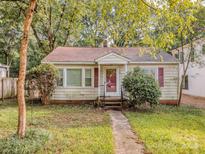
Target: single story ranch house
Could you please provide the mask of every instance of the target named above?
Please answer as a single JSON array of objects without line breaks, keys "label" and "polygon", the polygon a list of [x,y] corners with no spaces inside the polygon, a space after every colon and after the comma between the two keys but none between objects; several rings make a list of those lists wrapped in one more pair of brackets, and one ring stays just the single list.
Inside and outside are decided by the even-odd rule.
[{"label": "single story ranch house", "polygon": [[162,52],[155,56],[151,56],[149,48],[111,48],[107,47],[99,48],[77,47],[58,47],[52,52],[43,59],[41,63],[48,63],[53,64],[59,69],[60,75],[60,79],[56,88],[51,98],[51,102],[65,103],[84,102],[100,100],[102,96],[103,97],[109,97],[116,98],[121,96],[122,92],[122,84],[123,76],[129,71],[136,67],[142,68],[145,72],[154,76],[156,80],[159,84],[162,94],[160,99],[160,103],[165,104],[176,104],[178,97],[179,62],[172,56],[168,53]]}]

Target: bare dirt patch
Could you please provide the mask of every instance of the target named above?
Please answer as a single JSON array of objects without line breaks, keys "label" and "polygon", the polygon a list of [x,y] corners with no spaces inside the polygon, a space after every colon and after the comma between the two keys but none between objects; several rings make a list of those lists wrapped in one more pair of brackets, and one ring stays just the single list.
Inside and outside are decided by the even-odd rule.
[{"label": "bare dirt patch", "polygon": [[182,104],[189,105],[199,108],[204,108],[205,110],[205,98],[200,97],[196,97],[183,94],[182,99]]},{"label": "bare dirt patch", "polygon": [[91,126],[102,125],[107,125],[108,122],[109,124],[109,116],[104,116],[106,115],[102,113],[103,111],[96,110],[98,111],[92,110],[82,110],[82,112],[75,111],[71,112],[52,112],[51,114],[44,116],[43,116],[36,118],[32,121],[32,125],[33,125],[46,128],[46,127],[51,126],[53,127],[54,126],[58,128],[62,128],[81,127]]}]

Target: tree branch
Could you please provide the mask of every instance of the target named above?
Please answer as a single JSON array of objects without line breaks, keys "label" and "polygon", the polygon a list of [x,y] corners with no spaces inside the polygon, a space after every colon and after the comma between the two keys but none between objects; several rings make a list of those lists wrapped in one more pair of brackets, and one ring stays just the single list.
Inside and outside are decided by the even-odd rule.
[{"label": "tree branch", "polygon": [[[55,32],[53,33],[55,34],[59,31],[61,24],[63,16],[65,11],[66,6],[66,2],[65,4],[64,2],[62,10],[58,24]],[[55,44],[56,38],[56,34],[53,40],[53,44]]]},{"label": "tree branch", "polygon": [[74,8],[74,10],[70,20],[69,21],[70,24],[69,25],[67,29],[67,33],[64,40],[63,46],[65,46],[69,36],[70,35],[71,23],[73,23],[75,14],[75,10],[78,8]]},{"label": "tree branch", "polygon": [[34,25],[32,23],[31,27],[33,31],[33,33],[35,37],[40,48],[43,48],[41,49],[45,50],[43,43],[42,44],[41,40],[38,35],[37,30],[36,30]]},{"label": "tree branch", "polygon": [[142,0],[140,1],[148,7],[156,11],[157,9],[158,11],[158,9],[154,7],[149,4],[144,0]]}]

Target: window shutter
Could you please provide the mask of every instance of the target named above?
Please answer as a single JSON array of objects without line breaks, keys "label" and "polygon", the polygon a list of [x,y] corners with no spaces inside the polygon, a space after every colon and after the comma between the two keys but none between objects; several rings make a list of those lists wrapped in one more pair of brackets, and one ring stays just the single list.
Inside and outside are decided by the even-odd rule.
[{"label": "window shutter", "polygon": [[94,87],[98,87],[98,68],[94,68]]},{"label": "window shutter", "polygon": [[158,69],[158,77],[159,85],[160,87],[164,87],[164,68],[160,67]]}]

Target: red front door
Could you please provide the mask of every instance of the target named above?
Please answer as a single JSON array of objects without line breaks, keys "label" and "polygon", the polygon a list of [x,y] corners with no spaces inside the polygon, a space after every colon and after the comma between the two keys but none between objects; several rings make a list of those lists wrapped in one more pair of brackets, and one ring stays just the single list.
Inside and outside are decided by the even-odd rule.
[{"label": "red front door", "polygon": [[117,86],[116,80],[117,81],[116,73],[116,69],[106,69],[106,84],[107,82],[106,87],[106,92],[116,92],[117,88],[116,86]]}]

